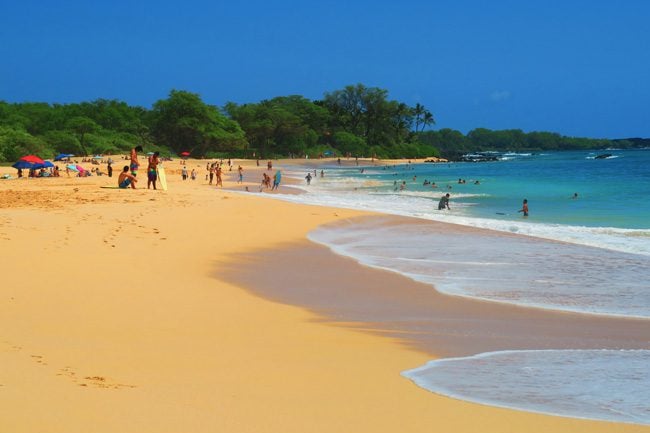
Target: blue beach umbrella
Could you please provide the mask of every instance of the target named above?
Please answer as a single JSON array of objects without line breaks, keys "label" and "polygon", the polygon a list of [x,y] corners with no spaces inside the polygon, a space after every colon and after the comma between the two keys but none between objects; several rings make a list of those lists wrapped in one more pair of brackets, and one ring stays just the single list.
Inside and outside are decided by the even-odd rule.
[{"label": "blue beach umbrella", "polygon": [[66,159],[75,156],[72,154],[66,154],[62,153],[55,156],[54,161],[57,161]]},{"label": "blue beach umbrella", "polygon": [[35,163],[31,163],[27,161],[20,160],[18,161],[12,165],[13,168],[20,169],[29,169],[34,168]]},{"label": "blue beach umbrella", "polygon": [[32,168],[38,169],[43,168],[50,168],[54,167],[54,164],[50,161],[44,161],[44,163],[38,163],[33,165]]}]

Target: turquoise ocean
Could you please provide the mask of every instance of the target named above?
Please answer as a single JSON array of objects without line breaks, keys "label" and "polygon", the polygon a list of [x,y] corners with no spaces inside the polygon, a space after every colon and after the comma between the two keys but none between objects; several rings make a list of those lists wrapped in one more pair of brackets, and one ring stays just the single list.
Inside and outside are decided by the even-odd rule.
[{"label": "turquoise ocean", "polygon": [[[310,239],[363,264],[399,273],[451,295],[575,313],[632,317],[650,321],[650,150],[612,150],[598,153],[587,151],[499,154],[494,162],[381,165],[323,165],[316,168],[296,164],[284,171],[285,176],[295,177],[306,194],[274,196],[285,201],[367,210],[476,227],[490,230],[472,237],[471,244],[463,238],[407,224],[387,226],[370,221],[321,227],[309,234]],[[438,360],[402,374],[424,388],[452,397],[492,405],[558,415],[643,424],[650,424],[650,334],[647,347],[635,351],[589,350],[562,350],[510,351],[479,354],[469,357]],[[450,210],[438,210],[438,202],[444,194],[450,193]],[[527,198],[530,212],[528,218],[517,212]],[[310,170],[314,177],[309,186],[303,179]],[[600,159],[595,156],[606,153],[611,156]]]}]

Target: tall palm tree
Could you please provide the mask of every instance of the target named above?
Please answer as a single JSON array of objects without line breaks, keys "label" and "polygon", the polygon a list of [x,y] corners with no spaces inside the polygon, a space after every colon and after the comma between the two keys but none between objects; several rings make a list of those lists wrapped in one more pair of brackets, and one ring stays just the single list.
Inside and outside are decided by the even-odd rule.
[{"label": "tall palm tree", "polygon": [[418,131],[422,116],[424,115],[426,111],[425,107],[421,104],[416,102],[416,106],[413,110],[413,114],[415,117],[415,129],[416,133]]},{"label": "tall palm tree", "polygon": [[434,125],[436,123],[434,118],[431,112],[427,110],[425,110],[423,114],[422,125],[422,131],[424,131],[425,127],[428,126]]}]

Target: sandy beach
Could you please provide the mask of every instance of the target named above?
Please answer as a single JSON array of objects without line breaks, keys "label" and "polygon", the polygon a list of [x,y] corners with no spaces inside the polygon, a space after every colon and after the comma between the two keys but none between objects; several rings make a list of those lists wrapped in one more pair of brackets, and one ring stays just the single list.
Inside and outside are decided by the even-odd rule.
[{"label": "sandy beach", "polygon": [[[0,180],[0,242],[3,254],[0,304],[0,432],[24,433],[139,432],[560,432],[650,432],[650,427],[555,417],[472,404],[435,395],[399,376],[402,371],[422,365],[434,357],[473,353],[505,347],[545,347],[580,342],[585,346],[639,347],[647,342],[648,321],[596,318],[510,307],[434,294],[406,278],[361,266],[305,239],[308,232],[321,225],[375,216],[357,211],[293,204],[275,200],[257,191],[262,172],[253,161],[234,161],[244,166],[244,185],[235,184],[234,169],[224,180],[224,190],[205,182],[205,161],[188,160],[187,167],[198,171],[198,179],[182,181],[179,161],[165,162],[170,191],[149,191],[141,180],[138,190],[101,189],[101,185],[115,185],[116,176]],[[390,309],[416,309],[435,318],[424,325],[426,333],[390,321]],[[394,287],[407,291],[410,296],[395,296]],[[15,175],[13,168],[1,167],[0,172]],[[280,192],[297,192],[284,184]]]}]

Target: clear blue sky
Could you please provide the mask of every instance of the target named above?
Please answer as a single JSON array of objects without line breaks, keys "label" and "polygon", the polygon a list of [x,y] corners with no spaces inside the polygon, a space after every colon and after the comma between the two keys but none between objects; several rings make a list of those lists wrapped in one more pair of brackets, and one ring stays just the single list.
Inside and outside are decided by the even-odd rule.
[{"label": "clear blue sky", "polygon": [[98,2],[75,0],[52,1],[0,0],[0,99],[11,102],[36,101],[66,103],[108,98],[148,107],[174,89],[198,92],[207,103],[221,105],[228,101],[243,103],[296,93],[317,100],[325,93],[358,83],[388,89],[389,97],[414,105],[418,101],[433,112],[438,128],[449,127],[466,132],[474,128],[548,130],[568,135],[613,138],[650,135],[650,0],[487,1],[456,0],[372,1],[196,1],[174,2],[145,0]]}]

